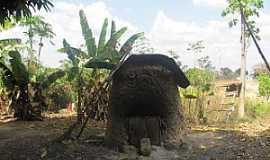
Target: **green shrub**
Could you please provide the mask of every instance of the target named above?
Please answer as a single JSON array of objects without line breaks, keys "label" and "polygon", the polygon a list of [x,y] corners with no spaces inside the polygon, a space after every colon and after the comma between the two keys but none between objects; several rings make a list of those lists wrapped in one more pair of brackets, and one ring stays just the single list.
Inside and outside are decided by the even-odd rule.
[{"label": "green shrub", "polygon": [[64,84],[59,84],[51,87],[47,94],[48,98],[48,110],[51,111],[59,111],[61,109],[66,108],[69,103],[72,102],[72,90],[70,85]]},{"label": "green shrub", "polygon": [[257,78],[259,82],[259,92],[260,96],[262,96],[266,98],[268,100],[269,100],[270,94],[270,75],[266,74],[261,74],[257,76]]},{"label": "green shrub", "polygon": [[270,115],[270,102],[262,100],[256,99],[257,100],[252,99],[252,100],[250,99],[246,101],[246,112],[248,117],[255,118],[264,116],[269,115]]}]

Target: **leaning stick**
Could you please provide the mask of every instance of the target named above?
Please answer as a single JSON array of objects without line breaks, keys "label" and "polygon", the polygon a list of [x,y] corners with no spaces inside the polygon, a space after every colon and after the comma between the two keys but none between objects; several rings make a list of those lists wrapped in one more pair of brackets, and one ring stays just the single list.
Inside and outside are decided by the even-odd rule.
[{"label": "leaning stick", "polygon": [[[115,68],[115,69],[112,70],[109,75],[104,81],[102,85],[103,87],[105,83],[105,88],[106,90],[109,85],[111,81],[113,76],[117,70],[121,67],[127,57],[128,57],[129,53],[128,51],[126,54],[124,54]],[[79,133],[76,137],[78,140],[81,135],[83,131],[86,126],[86,125],[89,120],[89,116],[88,113],[86,118],[85,121],[84,121]],[[98,90],[98,91],[102,91],[100,90],[102,89]],[[98,93],[97,95],[99,95]]]},{"label": "leaning stick", "polygon": [[245,18],[242,5],[240,1],[241,0],[239,0],[240,8],[240,12],[244,22],[247,27],[248,30],[252,38],[254,43],[255,43],[256,47],[264,62],[269,72],[270,72],[270,67],[268,62],[261,49],[256,39],[256,38],[253,33],[251,29],[251,28],[247,22],[246,18]]}]

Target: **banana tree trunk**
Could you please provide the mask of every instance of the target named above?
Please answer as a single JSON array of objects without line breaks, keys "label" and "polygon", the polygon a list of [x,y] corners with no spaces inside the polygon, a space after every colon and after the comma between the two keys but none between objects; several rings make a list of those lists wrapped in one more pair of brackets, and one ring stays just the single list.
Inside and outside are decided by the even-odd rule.
[{"label": "banana tree trunk", "polygon": [[28,89],[28,87],[26,86],[21,86],[17,94],[18,94],[18,98],[16,100],[17,95],[14,95],[13,100],[15,101],[13,105],[14,105],[13,107],[15,112],[14,113],[14,117],[18,119],[19,120],[32,120],[33,118],[33,116],[31,110],[31,106],[29,98]]},{"label": "banana tree trunk", "polygon": [[82,95],[81,97],[82,90],[82,86],[81,84],[82,78],[81,76],[83,71],[80,71],[79,75],[78,76],[78,92],[77,97],[78,101],[77,108],[77,121],[80,123],[82,123],[83,118],[82,109],[82,105],[81,107],[82,101]]}]

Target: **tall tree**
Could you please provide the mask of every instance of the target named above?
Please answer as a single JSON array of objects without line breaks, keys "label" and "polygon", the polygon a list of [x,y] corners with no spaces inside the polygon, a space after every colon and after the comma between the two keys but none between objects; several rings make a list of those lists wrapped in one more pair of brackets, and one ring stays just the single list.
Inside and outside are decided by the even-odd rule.
[{"label": "tall tree", "polygon": [[[20,25],[26,27],[26,32],[23,32],[27,35],[28,39],[27,44],[29,45],[28,52],[27,51],[28,55],[27,59],[28,63],[27,66],[29,69],[30,73],[34,74],[40,66],[39,65],[40,61],[40,57],[43,45],[43,41],[45,38],[48,39],[52,39],[55,34],[52,30],[52,26],[49,23],[45,22],[44,18],[40,16],[32,16],[30,17],[26,17],[21,19],[20,21]],[[38,37],[39,38],[38,49],[37,49],[35,47],[36,38]],[[38,50],[38,54],[37,51],[37,50]]]},{"label": "tall tree", "polygon": [[260,39],[258,35],[258,34],[260,30],[256,27],[256,23],[254,20],[250,19],[255,16],[259,18],[259,9],[263,8],[263,0],[228,0],[228,5],[222,13],[222,16],[235,15],[240,15],[240,18],[234,18],[229,22],[229,26],[232,27],[237,25],[240,20],[241,26],[241,74],[240,74],[242,86],[241,88],[240,101],[238,109],[238,116],[239,118],[243,118],[245,113],[245,99],[246,79],[246,61],[248,42],[250,35],[248,31],[247,33],[247,28],[244,19],[244,17],[252,30],[255,34],[257,39]]},{"label": "tall tree", "polygon": [[48,23],[42,20],[41,21],[40,20],[38,24],[37,22],[37,25],[32,29],[34,29],[34,33],[36,33],[39,37],[39,42],[38,46],[39,44],[38,55],[38,60],[40,64],[40,59],[42,48],[44,45],[43,40],[46,39],[52,39],[55,35],[55,33],[53,32],[51,24]]}]

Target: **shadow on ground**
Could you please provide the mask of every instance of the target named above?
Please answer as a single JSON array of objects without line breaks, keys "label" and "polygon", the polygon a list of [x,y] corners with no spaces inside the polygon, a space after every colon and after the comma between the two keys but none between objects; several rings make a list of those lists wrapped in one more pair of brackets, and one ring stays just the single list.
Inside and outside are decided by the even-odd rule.
[{"label": "shadow on ground", "polygon": [[[0,123],[0,160],[36,160],[40,159],[61,160],[119,160],[119,153],[110,150],[104,147],[102,140],[96,137],[104,137],[104,124],[98,124],[95,122],[90,122],[84,133],[82,140],[76,141],[64,141],[61,143],[57,143],[51,144],[50,142],[61,135],[75,119],[74,117],[60,117],[55,118],[48,118],[40,122],[19,122]],[[179,155],[174,159],[183,160],[262,160],[266,160],[270,159],[270,129],[267,121],[267,124],[262,122],[262,125],[265,125],[263,130],[254,130],[257,126],[253,127],[253,129],[248,125],[245,127],[227,127],[226,125],[214,126],[205,126],[193,127],[185,137],[185,144],[180,147],[177,151]],[[163,156],[163,159],[170,159]]]}]

